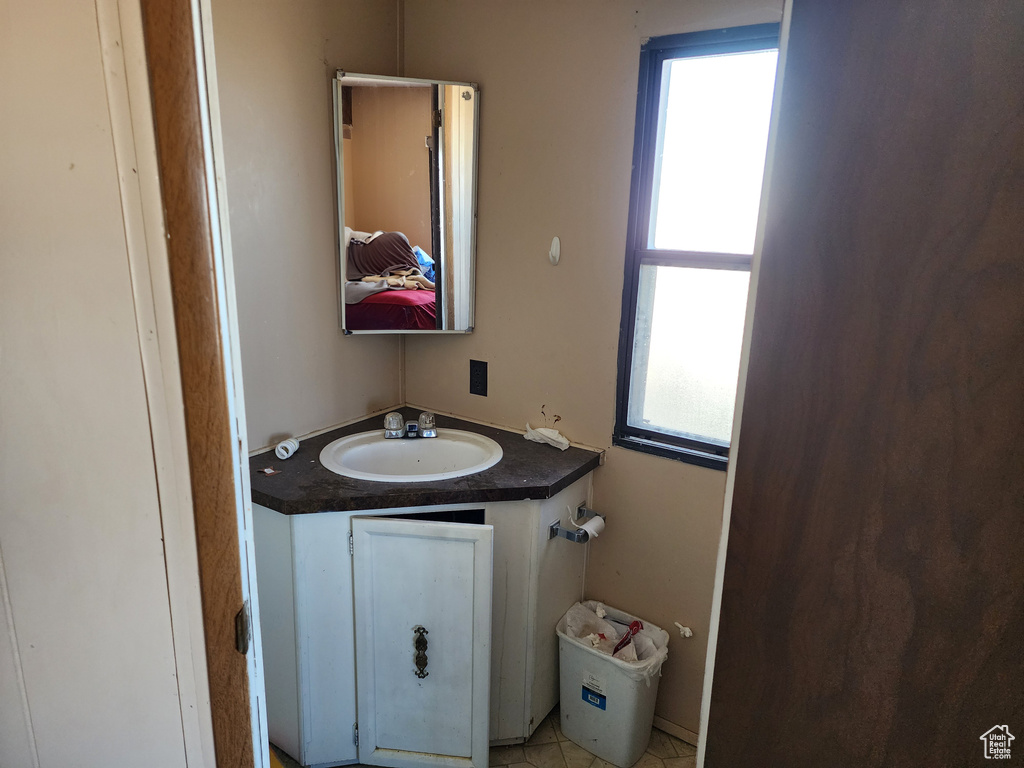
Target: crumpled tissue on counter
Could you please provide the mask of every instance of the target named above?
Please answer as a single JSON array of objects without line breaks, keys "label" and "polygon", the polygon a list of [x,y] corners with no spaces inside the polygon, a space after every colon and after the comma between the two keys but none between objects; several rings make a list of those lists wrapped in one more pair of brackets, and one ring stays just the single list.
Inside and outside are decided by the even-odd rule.
[{"label": "crumpled tissue on counter", "polygon": [[567,449],[571,443],[557,430],[549,428],[543,428],[533,429],[527,422],[526,429],[525,439],[539,443],[546,443],[563,451]]}]

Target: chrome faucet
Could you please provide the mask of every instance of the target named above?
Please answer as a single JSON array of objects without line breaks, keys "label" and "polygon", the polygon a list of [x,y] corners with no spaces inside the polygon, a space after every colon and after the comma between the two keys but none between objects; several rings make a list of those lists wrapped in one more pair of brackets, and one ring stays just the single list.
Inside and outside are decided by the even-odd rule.
[{"label": "chrome faucet", "polygon": [[435,420],[435,415],[431,412],[424,411],[420,413],[418,420],[418,428],[419,436],[425,438],[433,438],[438,436]]},{"label": "chrome faucet", "polygon": [[399,412],[390,412],[385,416],[384,429],[384,435],[385,439],[402,438],[414,438],[418,437],[431,438],[438,436],[434,413],[424,411],[420,414],[418,420],[403,421],[403,415]]},{"label": "chrome faucet", "polygon": [[406,431],[404,421],[401,413],[397,412],[390,412],[385,416],[384,425],[384,436],[386,439],[397,438],[401,438],[405,437]]}]

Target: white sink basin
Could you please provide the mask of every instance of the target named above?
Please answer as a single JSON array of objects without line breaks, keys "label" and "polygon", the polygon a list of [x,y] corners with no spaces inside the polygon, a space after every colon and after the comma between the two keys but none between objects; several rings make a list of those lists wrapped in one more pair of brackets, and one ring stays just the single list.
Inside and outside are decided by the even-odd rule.
[{"label": "white sink basin", "polygon": [[384,439],[382,430],[361,433],[341,438],[327,445],[320,454],[320,461],[324,467],[335,473],[352,478],[382,482],[416,482],[440,480],[465,476],[485,470],[498,462],[503,454],[500,445],[486,436],[459,430],[439,429],[437,438],[410,438]]}]

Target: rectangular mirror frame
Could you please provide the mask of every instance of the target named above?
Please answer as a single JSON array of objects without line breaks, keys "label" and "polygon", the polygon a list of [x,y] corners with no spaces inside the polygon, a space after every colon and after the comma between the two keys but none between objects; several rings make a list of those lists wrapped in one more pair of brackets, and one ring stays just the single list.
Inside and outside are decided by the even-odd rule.
[{"label": "rectangular mirror frame", "polygon": [[[474,331],[475,315],[475,272],[479,129],[479,87],[474,83],[349,73],[339,69],[333,81],[335,149],[338,223],[337,236],[339,322],[345,335],[362,334],[465,334]],[[343,105],[342,86],[379,86],[404,87],[427,86],[456,86],[471,89],[473,93],[472,157],[470,201],[471,213],[468,217],[469,232],[464,241],[468,250],[466,273],[468,285],[461,313],[464,318],[463,327],[444,329],[397,329],[351,330],[346,327],[345,284],[347,280],[348,255],[345,246],[345,178],[342,111]],[[432,200],[431,209],[432,251],[436,249],[440,224],[436,208]],[[438,252],[431,256],[438,261]]]}]

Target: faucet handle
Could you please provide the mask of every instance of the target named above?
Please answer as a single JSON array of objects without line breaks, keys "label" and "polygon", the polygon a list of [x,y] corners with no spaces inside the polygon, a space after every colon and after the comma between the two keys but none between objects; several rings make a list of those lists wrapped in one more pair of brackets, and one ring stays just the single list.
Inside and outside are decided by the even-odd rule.
[{"label": "faucet handle", "polygon": [[437,437],[437,432],[434,413],[425,411],[419,415],[418,422],[420,437]]},{"label": "faucet handle", "polygon": [[403,436],[405,431],[405,424],[402,414],[398,412],[390,412],[385,417],[384,422],[385,438],[399,438]]}]

